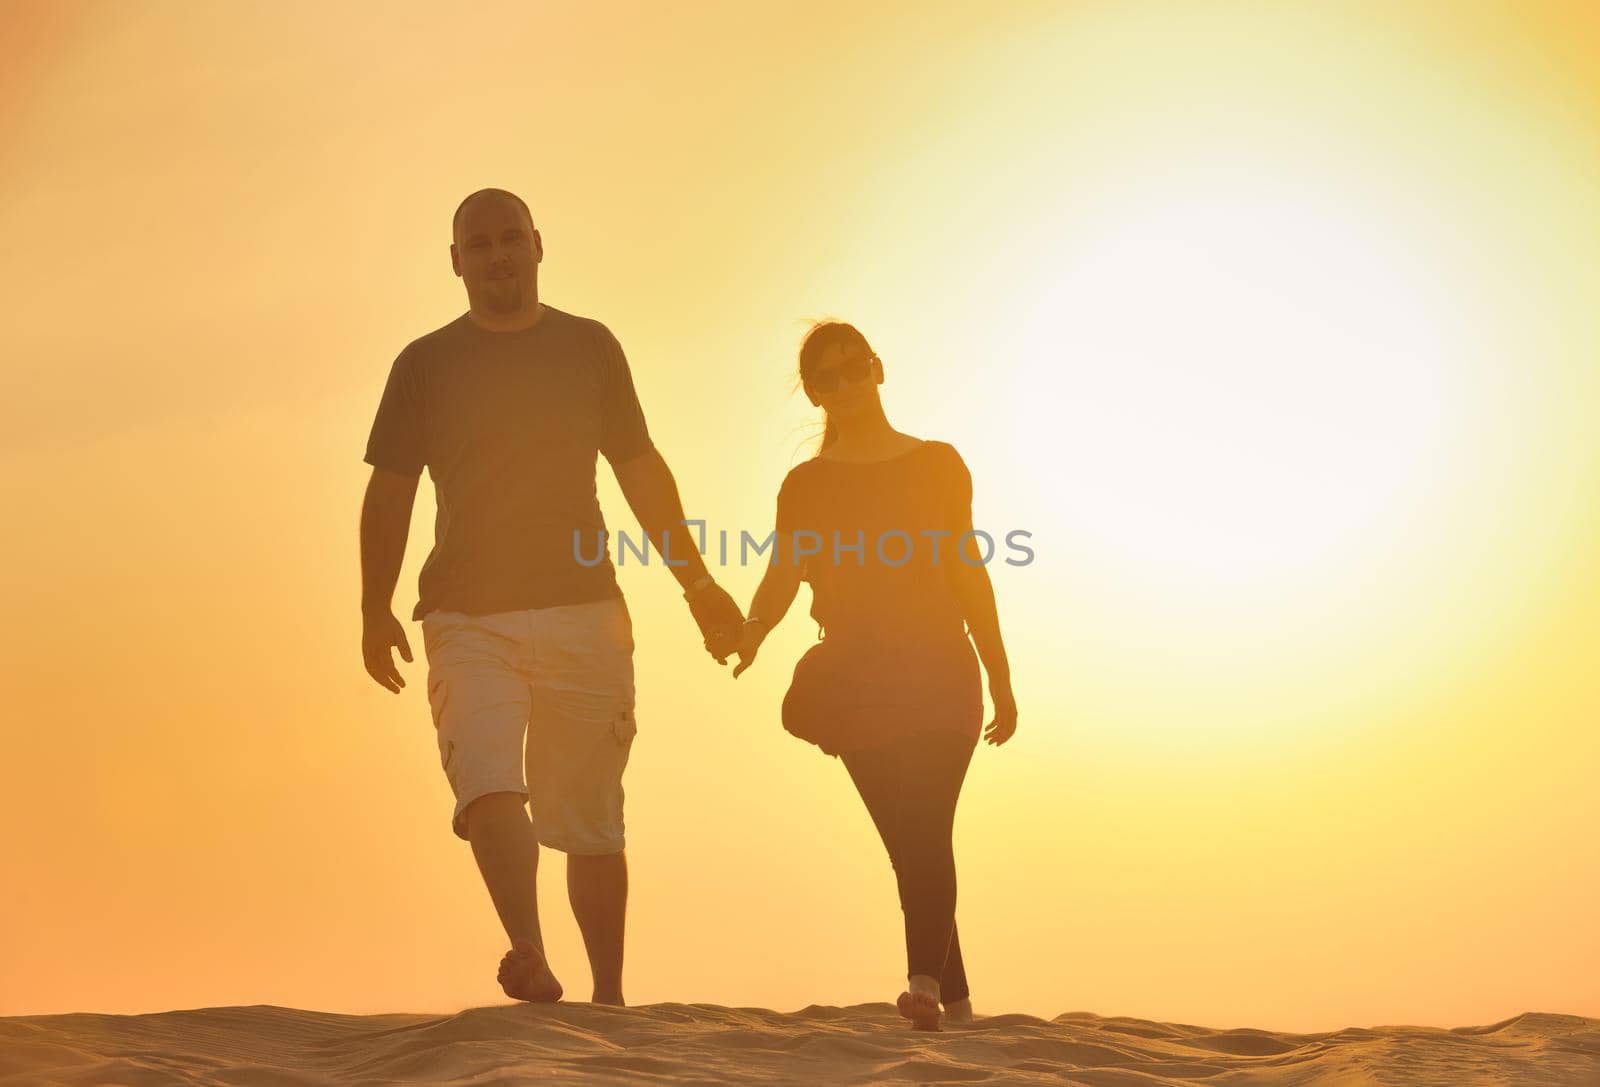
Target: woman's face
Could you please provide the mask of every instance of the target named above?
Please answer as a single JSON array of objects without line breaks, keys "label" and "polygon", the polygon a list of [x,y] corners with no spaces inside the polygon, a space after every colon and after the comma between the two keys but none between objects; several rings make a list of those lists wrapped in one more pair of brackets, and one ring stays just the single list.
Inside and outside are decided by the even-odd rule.
[{"label": "woman's face", "polygon": [[863,346],[855,344],[831,346],[823,351],[807,378],[807,384],[821,406],[831,415],[852,415],[878,403],[876,356]]}]

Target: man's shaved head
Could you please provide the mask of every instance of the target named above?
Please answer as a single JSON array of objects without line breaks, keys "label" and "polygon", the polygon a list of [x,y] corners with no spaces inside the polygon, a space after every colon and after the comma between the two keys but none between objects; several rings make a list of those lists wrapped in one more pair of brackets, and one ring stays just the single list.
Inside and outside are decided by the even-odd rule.
[{"label": "man's shaved head", "polygon": [[527,219],[530,230],[533,225],[531,214],[525,202],[515,194],[499,188],[486,188],[475,191],[462,200],[455,211],[452,222],[452,235],[454,236],[459,230],[462,217],[468,206],[478,200],[492,198],[509,200],[519,207]]},{"label": "man's shaved head", "polygon": [[538,266],[543,256],[542,243],[524,200],[504,189],[488,188],[471,193],[459,205],[454,216],[450,252],[453,270],[463,280],[471,308],[482,322],[492,327],[496,321],[516,327],[524,319],[535,319],[538,312],[537,281]]}]

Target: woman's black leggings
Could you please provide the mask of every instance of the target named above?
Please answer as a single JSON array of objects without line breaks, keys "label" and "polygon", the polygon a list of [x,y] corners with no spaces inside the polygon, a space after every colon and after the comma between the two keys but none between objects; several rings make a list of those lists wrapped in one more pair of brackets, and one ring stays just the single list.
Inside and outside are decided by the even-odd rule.
[{"label": "woman's black leggings", "polygon": [[952,843],[953,813],[976,742],[957,735],[927,734],[885,748],[841,753],[842,759],[886,847],[896,875],[904,921],[909,975],[921,974],[940,979],[941,1001],[948,1003],[967,998],[969,991],[955,924],[956,880]]}]

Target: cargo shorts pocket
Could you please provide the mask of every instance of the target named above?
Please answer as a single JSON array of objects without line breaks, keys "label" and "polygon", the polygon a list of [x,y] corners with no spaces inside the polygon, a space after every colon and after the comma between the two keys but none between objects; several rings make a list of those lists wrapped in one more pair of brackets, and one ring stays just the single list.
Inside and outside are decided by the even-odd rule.
[{"label": "cargo shorts pocket", "polygon": [[637,727],[634,708],[631,705],[621,708],[613,718],[612,725],[612,732],[617,742],[625,748],[630,746],[637,732]]},{"label": "cargo shorts pocket", "polygon": [[430,674],[428,681],[428,699],[433,722],[436,729],[441,727],[448,698],[448,687],[444,674]]}]

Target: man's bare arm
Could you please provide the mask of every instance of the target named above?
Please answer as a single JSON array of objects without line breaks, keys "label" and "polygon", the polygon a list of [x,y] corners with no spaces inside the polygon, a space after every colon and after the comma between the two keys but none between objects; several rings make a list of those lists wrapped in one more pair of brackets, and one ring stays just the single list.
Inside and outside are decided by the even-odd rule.
[{"label": "man's bare arm", "polygon": [[694,535],[685,524],[682,505],[673,475],[661,454],[655,448],[612,467],[626,501],[657,552],[671,560],[669,568],[676,581],[687,590],[686,597],[709,652],[722,664],[734,648],[743,616],[733,598],[709,577]]},{"label": "man's bare arm", "polygon": [[673,565],[669,567],[679,584],[686,588],[707,573],[693,533],[681,523],[685,517],[673,474],[658,450],[652,450],[612,467],[625,499],[659,555],[670,556]]},{"label": "man's bare arm", "polygon": [[379,684],[396,693],[406,685],[393,660],[391,647],[398,646],[405,662],[413,660],[402,624],[392,614],[392,601],[406,547],[415,496],[420,477],[374,468],[366,490],[360,517],[360,555],[362,584],[361,609],[363,620],[362,650],[366,670]]}]

